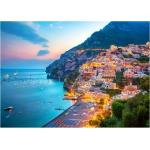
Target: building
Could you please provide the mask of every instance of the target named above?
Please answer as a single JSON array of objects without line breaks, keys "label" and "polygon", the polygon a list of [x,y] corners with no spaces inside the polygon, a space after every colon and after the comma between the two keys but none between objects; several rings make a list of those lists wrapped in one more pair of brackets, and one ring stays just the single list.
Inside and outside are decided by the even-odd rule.
[{"label": "building", "polygon": [[117,83],[109,82],[104,82],[102,86],[103,88],[110,89],[117,89],[116,84]]},{"label": "building", "polygon": [[137,65],[133,66],[134,73],[135,72],[140,72],[141,70],[141,66]]},{"label": "building", "polygon": [[103,77],[111,77],[115,78],[116,76],[116,72],[114,68],[115,67],[110,66],[106,66],[103,71]]},{"label": "building", "polygon": [[134,96],[140,92],[140,90],[138,90],[138,86],[136,85],[132,85],[132,81],[130,84],[130,85],[124,87],[124,88],[121,93],[123,96],[124,94],[127,95],[129,97],[130,96]]},{"label": "building", "polygon": [[133,69],[127,69],[123,74],[125,78],[133,78],[134,77],[134,73]]}]

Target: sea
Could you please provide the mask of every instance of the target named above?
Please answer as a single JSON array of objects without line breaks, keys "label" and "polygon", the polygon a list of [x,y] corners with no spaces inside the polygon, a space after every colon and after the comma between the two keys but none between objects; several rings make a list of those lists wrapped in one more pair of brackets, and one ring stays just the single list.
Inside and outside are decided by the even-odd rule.
[{"label": "sea", "polygon": [[[47,74],[46,74],[44,69],[2,69],[1,72],[1,107],[0,113],[1,127],[14,127],[25,128],[27,127],[32,128],[37,128],[41,127],[48,122],[56,117],[64,111],[66,109],[67,109],[74,104],[74,101],[63,100],[64,96],[64,94],[66,91],[63,87],[63,81],[60,81],[56,79],[47,79]],[[9,107],[11,106],[14,108],[11,110],[5,110],[3,109]],[[54,108],[60,108],[65,109],[63,110],[57,110]]]}]

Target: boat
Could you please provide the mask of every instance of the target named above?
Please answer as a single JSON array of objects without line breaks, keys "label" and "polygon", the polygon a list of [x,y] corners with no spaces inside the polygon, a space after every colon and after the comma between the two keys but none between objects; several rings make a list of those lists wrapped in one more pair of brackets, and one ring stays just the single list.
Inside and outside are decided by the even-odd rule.
[{"label": "boat", "polygon": [[18,72],[16,72],[15,71],[14,76],[18,76]]},{"label": "boat", "polygon": [[10,107],[4,108],[4,110],[9,110],[14,108],[12,107],[11,105]]},{"label": "boat", "polygon": [[65,109],[58,108],[54,108],[57,110],[63,110]]},{"label": "boat", "polygon": [[3,77],[8,78],[9,78],[9,75],[7,74]]}]

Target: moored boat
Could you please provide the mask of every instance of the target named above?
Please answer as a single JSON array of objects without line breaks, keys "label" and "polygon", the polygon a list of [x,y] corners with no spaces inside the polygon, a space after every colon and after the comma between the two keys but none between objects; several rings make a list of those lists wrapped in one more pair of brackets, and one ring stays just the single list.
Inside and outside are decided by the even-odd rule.
[{"label": "moored boat", "polygon": [[58,108],[54,108],[57,110],[63,110],[65,109]]},{"label": "moored boat", "polygon": [[10,107],[4,108],[4,110],[9,110],[14,108],[12,107],[11,105]]}]

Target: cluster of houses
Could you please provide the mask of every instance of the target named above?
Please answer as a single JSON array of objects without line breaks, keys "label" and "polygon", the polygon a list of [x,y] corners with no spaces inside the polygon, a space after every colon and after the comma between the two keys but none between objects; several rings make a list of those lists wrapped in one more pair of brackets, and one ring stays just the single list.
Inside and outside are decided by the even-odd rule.
[{"label": "cluster of houses", "polygon": [[[108,94],[101,89],[117,89],[119,88],[116,83],[116,73],[119,72],[123,72],[124,79],[125,78],[141,78],[145,76],[147,76],[144,71],[146,68],[149,72],[150,67],[150,63],[141,63],[136,59],[144,55],[149,57],[149,53],[150,51],[149,46],[145,45],[135,45],[131,44],[126,47],[122,47],[116,48],[115,46],[111,46],[111,48],[106,50],[106,53],[102,53],[98,54],[95,58],[89,59],[88,59],[86,63],[81,66],[79,70],[80,74],[77,81],[76,80],[77,88],[77,92],[80,92],[84,94],[84,98],[90,100],[97,101],[100,99],[104,99],[105,101],[105,108],[110,108],[111,106],[112,101],[116,100],[117,99],[127,99],[132,97],[139,93],[141,91],[138,86],[139,85],[132,85],[131,81],[129,85],[124,86],[124,87],[125,88],[121,89],[121,94],[117,94],[117,95],[110,98],[109,94]],[[128,58],[124,57],[125,55],[129,55],[129,54],[133,56],[134,57]],[[121,48],[121,51],[117,50]],[[101,85],[99,86],[94,86],[96,85]]]}]

